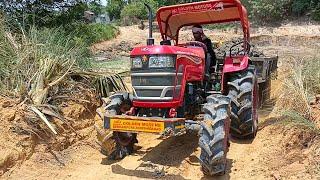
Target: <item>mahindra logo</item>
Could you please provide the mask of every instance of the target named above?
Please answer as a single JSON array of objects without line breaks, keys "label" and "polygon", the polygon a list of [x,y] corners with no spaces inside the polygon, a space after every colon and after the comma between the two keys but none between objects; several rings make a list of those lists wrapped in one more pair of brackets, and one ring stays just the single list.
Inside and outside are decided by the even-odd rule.
[{"label": "mahindra logo", "polygon": [[150,51],[150,49],[146,47],[144,48],[142,48],[141,51]]}]

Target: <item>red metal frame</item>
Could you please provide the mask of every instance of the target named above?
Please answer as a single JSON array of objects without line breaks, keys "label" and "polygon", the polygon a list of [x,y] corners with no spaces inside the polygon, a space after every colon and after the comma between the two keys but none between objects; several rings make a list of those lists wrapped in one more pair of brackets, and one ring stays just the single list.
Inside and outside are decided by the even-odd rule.
[{"label": "red metal frame", "polygon": [[[247,15],[247,11],[243,5],[241,4],[240,0],[209,0],[207,1],[197,2],[177,5],[162,7],[157,12],[157,19],[161,34],[163,39],[166,40],[168,36],[168,28],[170,28],[169,19],[176,15],[181,15],[190,13],[195,12],[201,12],[205,13],[208,11],[213,10],[219,3],[223,3],[224,8],[237,7],[237,12],[239,16],[233,19],[221,19],[213,21],[209,19],[203,22],[199,22],[195,19],[194,23],[189,23],[181,24],[176,33],[178,35],[175,37],[169,37],[174,40],[177,45],[178,43],[178,39],[179,31],[182,27],[186,26],[190,26],[196,24],[205,24],[224,23],[229,22],[240,21],[243,29],[244,37],[244,42],[249,42],[250,35],[249,32],[249,23]],[[161,14],[167,11],[171,11],[171,15],[170,13],[165,20],[161,19]],[[165,23],[165,27],[162,26],[162,23]]]}]

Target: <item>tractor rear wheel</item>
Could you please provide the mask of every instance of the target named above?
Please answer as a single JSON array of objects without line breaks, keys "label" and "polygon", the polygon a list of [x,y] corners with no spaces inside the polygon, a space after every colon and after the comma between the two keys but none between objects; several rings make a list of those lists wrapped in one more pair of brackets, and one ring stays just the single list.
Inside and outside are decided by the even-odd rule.
[{"label": "tractor rear wheel", "polygon": [[[133,133],[117,132],[114,131],[111,140],[115,142],[115,147],[109,155],[109,159],[116,160],[118,159],[122,159],[126,156],[132,154],[134,148],[133,148],[135,143],[138,143],[137,138],[137,134]],[[132,104],[128,93],[120,93],[114,95],[110,97],[111,101],[105,108],[107,114],[114,115],[119,115],[123,114],[131,108]]]},{"label": "tractor rear wheel", "polygon": [[258,85],[256,76],[255,71],[255,66],[251,65],[247,69],[241,72],[235,74],[230,77],[230,82],[228,82],[228,91],[229,89],[228,95],[231,99],[231,135],[238,138],[253,139],[256,135],[258,128],[258,117],[257,113],[258,103]]},{"label": "tractor rear wheel", "polygon": [[199,144],[201,151],[200,159],[203,173],[210,176],[215,175],[221,175],[225,174],[226,166],[226,155],[228,151],[229,145],[229,141],[230,117],[230,100],[228,97],[221,95],[214,95],[207,97],[207,102],[204,106],[204,110],[205,114],[204,116],[204,120],[201,124],[200,136],[199,140]]}]

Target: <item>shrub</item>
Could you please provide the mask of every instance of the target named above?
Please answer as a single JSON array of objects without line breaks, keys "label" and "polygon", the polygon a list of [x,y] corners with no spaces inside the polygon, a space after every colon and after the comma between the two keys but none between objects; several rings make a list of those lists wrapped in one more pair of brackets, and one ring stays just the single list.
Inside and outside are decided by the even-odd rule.
[{"label": "shrub", "polygon": [[111,0],[109,1],[108,2],[108,7],[107,5],[106,9],[109,15],[111,20],[118,19],[120,19],[121,12],[124,6],[124,1],[122,0]]},{"label": "shrub", "polygon": [[252,9],[252,1],[250,0],[242,0],[241,2],[245,7],[247,11],[249,14],[249,16]]},{"label": "shrub", "polygon": [[308,10],[309,12],[310,4],[312,0],[293,0],[292,5],[292,11],[293,15],[300,16],[304,14],[305,14]]},{"label": "shrub", "polygon": [[258,20],[255,20],[262,23],[260,24],[264,24],[266,22],[272,22],[282,20],[285,15],[288,11],[288,5],[290,2],[290,0],[254,0],[256,1],[251,1],[249,2],[251,6],[251,16]]},{"label": "shrub", "polygon": [[[5,24],[4,20],[1,16],[1,13],[0,16],[0,81],[10,75],[10,71],[9,71],[13,64],[11,60],[13,57],[13,59],[17,58],[15,56],[14,44],[12,43],[10,43],[10,34],[6,32],[8,32],[8,30],[4,24]],[[3,84],[1,82],[0,85],[0,89],[1,89]]]},{"label": "shrub", "polygon": [[307,61],[305,63],[303,66],[303,68],[302,73],[305,78],[304,81],[305,86],[309,88],[308,89],[309,94],[314,95],[320,94],[320,58],[315,58],[315,59]]},{"label": "shrub", "polygon": [[21,34],[14,34],[1,23],[0,32],[0,87],[0,93],[17,96],[23,99],[29,99],[36,104],[42,104],[48,94],[51,87],[56,85],[61,82],[68,73],[74,69],[81,69],[90,67],[89,51],[87,47],[84,43],[74,42],[74,34],[68,34],[62,28],[47,29],[47,28],[39,30],[40,29],[32,28],[27,31],[22,31]]},{"label": "shrub", "polygon": [[319,58],[313,58],[315,59],[299,60],[295,60],[295,62],[289,65],[287,73],[289,73],[285,78],[283,82],[283,87],[279,99],[278,103],[282,110],[287,111],[296,112],[302,116],[307,119],[311,119],[312,113],[309,103],[315,95],[320,93],[320,65]]},{"label": "shrub", "polygon": [[75,23],[73,24],[67,28],[67,31],[73,33],[71,34],[75,34],[75,40],[82,42],[88,45],[106,40],[108,40],[113,38],[119,33],[118,29],[111,25],[103,24],[87,24],[79,23]]},{"label": "shrub", "polygon": [[146,19],[148,18],[148,14],[147,9],[144,5],[144,3],[146,3],[151,6],[154,15],[159,4],[156,1],[152,0],[143,0],[141,1],[134,1],[126,6],[125,6],[121,12],[121,16],[122,22],[126,25],[132,24],[137,22],[142,19]]},{"label": "shrub", "polygon": [[313,20],[320,21],[320,2],[315,9],[313,9],[311,14],[313,19]]},{"label": "shrub", "polygon": [[302,115],[306,118],[310,118],[311,113],[310,110],[311,110],[309,106],[308,99],[309,95],[307,91],[307,88],[304,83],[304,77],[302,73],[303,67],[302,63],[297,61],[291,65],[292,69],[289,73],[287,77],[283,80],[283,86],[281,94],[278,102],[281,102],[281,107],[283,110],[290,111],[295,111]]}]

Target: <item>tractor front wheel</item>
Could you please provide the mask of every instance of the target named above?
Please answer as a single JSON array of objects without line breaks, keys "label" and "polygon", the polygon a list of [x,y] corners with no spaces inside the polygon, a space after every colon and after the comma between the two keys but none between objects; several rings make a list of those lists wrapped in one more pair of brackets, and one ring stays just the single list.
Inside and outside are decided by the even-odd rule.
[{"label": "tractor front wheel", "polygon": [[[115,160],[119,159],[123,159],[124,157],[133,153],[135,143],[138,143],[137,138],[137,134],[133,133],[117,132],[113,132],[113,136],[109,139],[115,142],[115,148],[109,154],[109,159]],[[123,114],[130,109],[131,105],[132,106],[130,98],[128,93],[119,93],[110,97],[111,101],[105,108],[107,114],[114,115],[119,115]]]},{"label": "tractor front wheel", "polygon": [[201,124],[200,136],[199,140],[199,144],[201,151],[200,159],[203,173],[210,176],[217,175],[221,175],[225,174],[226,166],[226,155],[228,151],[229,146],[229,142],[230,117],[229,119],[230,111],[230,100],[228,97],[220,95],[213,95],[208,97],[207,98],[207,102],[204,106],[204,111],[205,113],[204,120]]}]

